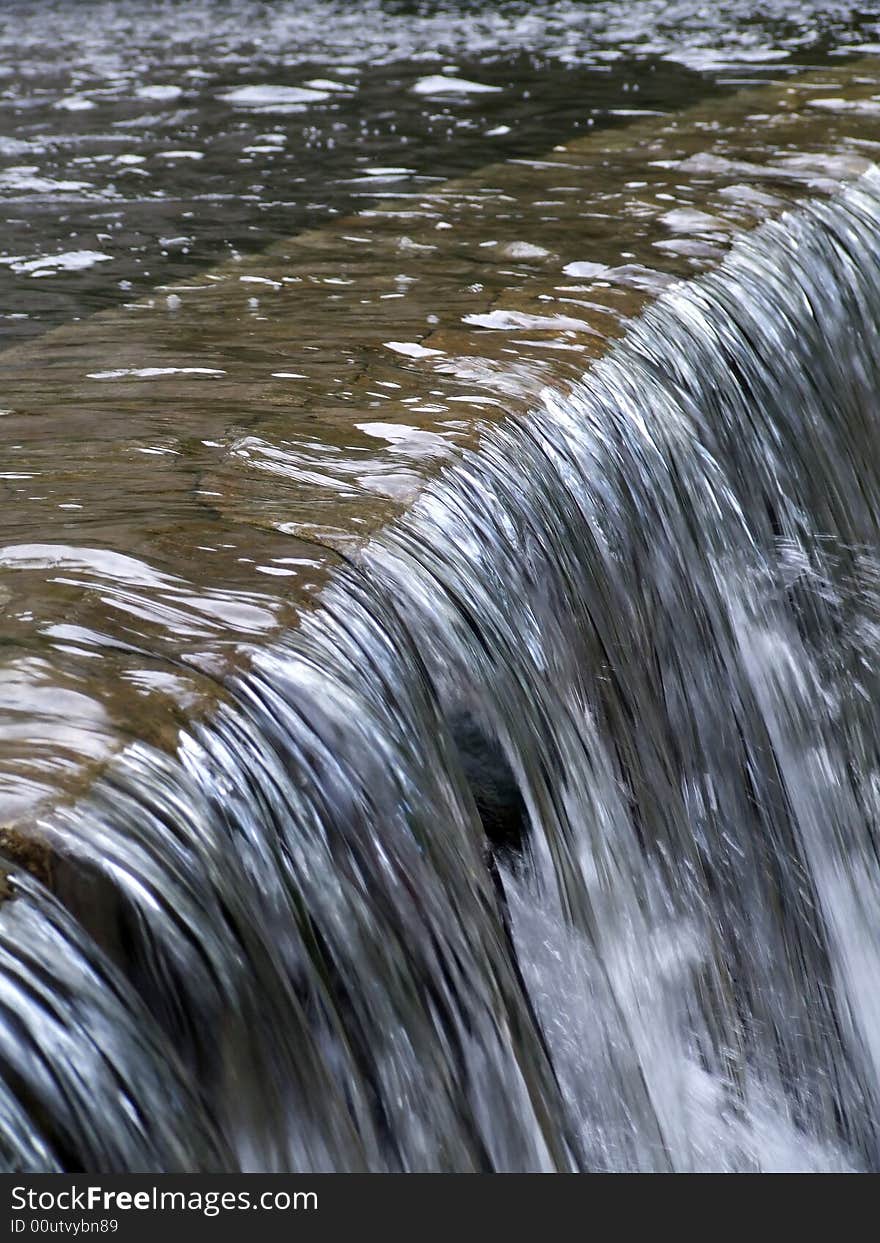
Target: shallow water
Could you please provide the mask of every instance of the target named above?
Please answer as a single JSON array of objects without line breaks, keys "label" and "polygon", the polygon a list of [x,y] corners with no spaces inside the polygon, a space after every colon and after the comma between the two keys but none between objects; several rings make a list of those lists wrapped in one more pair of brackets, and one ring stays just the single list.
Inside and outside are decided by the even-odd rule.
[{"label": "shallow water", "polygon": [[[8,826],[39,823],[56,856],[35,845],[25,860],[77,914],[75,921],[31,878],[1,911],[5,1160],[10,1168],[484,1169],[876,1167],[873,668],[877,481],[870,433],[877,324],[875,182],[836,198],[877,152],[877,20],[841,7],[735,6],[684,22],[685,6],[620,6],[359,7],[357,41],[345,6],[176,5],[135,21],[136,6],[61,5],[52,57],[38,8],[4,9],[6,256],[0,265],[10,341],[0,360],[4,454],[0,796],[4,847],[22,856]],[[463,702],[502,743],[530,811],[529,857],[503,867],[503,901],[447,725]],[[737,234],[808,199],[815,205],[739,247],[720,280],[710,277]],[[627,344],[583,375],[628,330]]]},{"label": "shallow water", "polygon": [[295,609],[316,596],[338,551],[355,550],[389,518],[404,511],[430,476],[481,435],[481,426],[531,405],[544,386],[572,380],[670,280],[714,266],[736,232],[807,194],[827,194],[870,163],[874,62],[864,60],[699,103],[669,118],[634,118],[627,127],[557,143],[539,157],[517,156],[409,197],[398,195],[127,303],[13,346],[0,355],[6,447],[3,565],[5,728],[0,786],[4,819],[21,821],[87,782],[109,755],[133,735],[168,744],[182,719],[215,701],[215,678],[295,619]]}]

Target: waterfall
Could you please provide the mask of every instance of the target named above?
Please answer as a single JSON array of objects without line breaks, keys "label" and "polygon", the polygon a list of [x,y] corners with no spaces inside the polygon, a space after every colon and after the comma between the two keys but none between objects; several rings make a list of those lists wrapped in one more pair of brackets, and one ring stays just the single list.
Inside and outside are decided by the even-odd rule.
[{"label": "waterfall", "polygon": [[[82,801],[39,826],[59,858],[56,896],[21,872],[0,912],[1,1159],[7,1170],[722,1170],[880,1168],[880,563],[875,552],[880,528],[880,173],[871,172],[827,202],[807,204],[741,238],[716,272],[669,288],[577,385],[545,394],[529,416],[492,427],[324,590],[321,606],[229,683],[215,716],[184,731],[175,756],[132,745]],[[491,850],[457,722],[466,718],[491,759],[499,748],[526,822],[522,848]]]}]

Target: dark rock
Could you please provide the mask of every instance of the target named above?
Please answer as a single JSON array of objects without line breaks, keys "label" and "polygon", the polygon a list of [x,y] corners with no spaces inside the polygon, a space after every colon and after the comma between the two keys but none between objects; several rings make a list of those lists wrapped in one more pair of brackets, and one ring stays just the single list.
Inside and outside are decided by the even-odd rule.
[{"label": "dark rock", "polygon": [[515,775],[499,742],[489,733],[469,710],[462,709],[450,714],[448,721],[450,730],[458,751],[463,771],[477,807],[488,841],[495,852],[505,855],[522,853],[528,828],[528,815]]}]

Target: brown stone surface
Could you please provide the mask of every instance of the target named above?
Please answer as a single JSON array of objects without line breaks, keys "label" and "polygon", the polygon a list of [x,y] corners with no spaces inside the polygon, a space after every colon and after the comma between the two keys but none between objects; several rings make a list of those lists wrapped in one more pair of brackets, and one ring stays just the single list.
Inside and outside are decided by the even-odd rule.
[{"label": "brown stone surface", "polygon": [[873,61],[750,90],[679,113],[562,143],[542,160],[510,160],[410,197],[396,197],[136,303],[60,329],[0,355],[4,454],[0,582],[0,847],[37,871],[42,865],[15,834],[62,798],[77,797],[114,752],[136,737],[172,747],[182,721],[209,709],[223,693],[222,676],[313,602],[341,550],[352,551],[406,507],[423,483],[491,420],[526,411],[544,385],[563,386],[581,373],[665,284],[716,264],[734,235],[806,194],[826,194],[864,168],[880,146],[873,136],[880,69]]}]

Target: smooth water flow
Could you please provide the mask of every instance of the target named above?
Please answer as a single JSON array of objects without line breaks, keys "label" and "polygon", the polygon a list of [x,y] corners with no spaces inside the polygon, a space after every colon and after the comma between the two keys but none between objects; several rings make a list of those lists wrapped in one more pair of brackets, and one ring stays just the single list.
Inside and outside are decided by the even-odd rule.
[{"label": "smooth water flow", "polygon": [[[808,205],[740,240],[717,273],[671,287],[582,382],[490,431],[323,591],[322,605],[232,683],[213,719],[184,733],[176,756],[133,744],[86,801],[44,826],[61,858],[54,886],[76,919],[35,881],[19,875],[0,913],[3,1162],[9,1170],[262,1170],[877,1169],[880,1080],[880,746],[880,568],[877,563],[880,474],[875,402],[880,376],[880,174],[870,173],[830,202]],[[526,809],[525,844],[491,854],[477,808],[486,796],[460,752],[462,718],[474,723],[469,736],[499,743]]]}]

